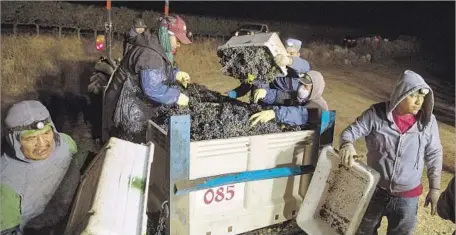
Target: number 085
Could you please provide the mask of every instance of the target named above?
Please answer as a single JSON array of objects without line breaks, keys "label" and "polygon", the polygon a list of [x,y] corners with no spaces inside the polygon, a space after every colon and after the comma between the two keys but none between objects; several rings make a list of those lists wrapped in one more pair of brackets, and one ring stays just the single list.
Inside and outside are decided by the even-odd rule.
[{"label": "number 085", "polygon": [[205,192],[204,197],[204,203],[206,204],[210,204],[215,201],[216,202],[220,202],[224,200],[228,201],[232,199],[235,195],[234,185],[230,185],[228,186],[224,186],[217,188],[214,193],[214,189],[209,189]]}]

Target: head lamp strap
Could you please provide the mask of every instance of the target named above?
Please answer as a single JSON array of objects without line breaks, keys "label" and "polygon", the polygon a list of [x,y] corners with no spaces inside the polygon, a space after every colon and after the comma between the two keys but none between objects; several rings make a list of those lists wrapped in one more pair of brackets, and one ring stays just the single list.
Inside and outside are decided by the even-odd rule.
[{"label": "head lamp strap", "polygon": [[48,124],[51,122],[50,117],[43,120],[37,121],[36,121],[30,124],[22,126],[19,126],[11,128],[10,129],[11,132],[21,131],[32,130],[39,130],[43,128]]}]

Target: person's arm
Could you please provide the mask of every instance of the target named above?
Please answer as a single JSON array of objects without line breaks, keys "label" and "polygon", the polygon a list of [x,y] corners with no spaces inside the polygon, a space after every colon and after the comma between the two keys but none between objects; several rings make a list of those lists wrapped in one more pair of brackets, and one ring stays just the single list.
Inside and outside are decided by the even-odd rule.
[{"label": "person's arm", "polygon": [[435,189],[440,190],[440,184],[441,176],[443,161],[443,155],[442,146],[440,141],[439,132],[437,121],[432,114],[431,120],[430,127],[430,142],[426,145],[425,150],[425,156],[424,158],[427,170],[427,176],[429,180],[429,189]]},{"label": "person's arm", "polygon": [[20,197],[13,188],[8,185],[2,183],[0,186],[0,228],[1,234],[14,234],[14,233],[20,224],[21,220],[21,212]]},{"label": "person's arm", "polygon": [[232,90],[236,92],[236,97],[242,97],[246,95],[251,89],[251,85],[250,85],[246,83],[242,83],[236,88]]},{"label": "person's arm", "polygon": [[439,216],[443,219],[453,221],[451,222],[455,223],[455,193],[454,195],[455,187],[455,178],[454,175],[452,179],[445,190],[440,196],[437,205],[437,212]]},{"label": "person's arm", "polygon": [[369,108],[360,115],[362,116],[357,117],[355,121],[350,125],[342,131],[340,139],[341,146],[342,146],[347,143],[353,143],[358,139],[365,136],[369,135],[372,129],[373,125],[374,112],[373,108]]},{"label": "person's arm", "polygon": [[141,87],[146,97],[147,97],[151,100],[161,104],[173,104],[177,102],[179,97],[180,93],[179,89],[172,88],[165,84],[164,81],[175,78],[174,71],[170,78],[168,76],[165,71],[165,63],[163,59],[156,52],[152,52],[146,51],[139,57],[136,63],[135,67],[138,72],[141,83]]},{"label": "person's arm", "polygon": [[308,110],[302,106],[288,106],[290,107],[282,106],[276,106],[272,108],[275,112],[277,121],[281,123],[287,124],[290,125],[303,125],[307,123],[308,119]]},{"label": "person's arm", "polygon": [[273,80],[272,85],[272,86],[275,90],[276,89],[284,91],[297,91],[299,87],[300,83],[299,79],[298,78],[282,77],[277,77]]}]

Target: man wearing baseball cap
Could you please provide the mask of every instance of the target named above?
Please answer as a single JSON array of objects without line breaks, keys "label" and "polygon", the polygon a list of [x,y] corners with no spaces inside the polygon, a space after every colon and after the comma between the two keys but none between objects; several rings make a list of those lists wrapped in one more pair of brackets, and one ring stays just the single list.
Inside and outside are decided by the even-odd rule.
[{"label": "man wearing baseball cap", "polygon": [[187,36],[187,28],[185,23],[182,18],[176,15],[171,15],[160,19],[158,31],[153,33],[149,30],[133,38],[129,41],[133,46],[125,55],[107,87],[105,94],[103,109],[103,129],[102,140],[107,141],[110,136],[113,135],[135,142],[143,142],[145,138],[145,129],[147,120],[153,116],[159,105],[163,104],[184,106],[188,105],[189,98],[177,88],[170,87],[169,83],[177,82],[185,88],[190,80],[189,74],[179,70],[173,66],[174,62],[174,56],[180,43],[187,44],[191,43]]},{"label": "man wearing baseball cap", "polygon": [[142,33],[146,30],[147,26],[142,18],[135,18],[133,21],[133,25],[129,30],[129,31],[125,33],[124,37],[123,50],[124,48],[123,55],[124,57],[125,55],[132,46],[132,44],[128,43],[129,39],[134,37]]},{"label": "man wearing baseball cap", "polygon": [[[321,111],[328,110],[328,105],[322,96],[325,86],[325,82],[321,73],[317,71],[312,70],[300,76],[299,79],[295,79],[289,78],[281,89],[273,89],[269,88],[265,89],[266,93],[265,97],[260,100],[265,104],[274,105],[273,109],[259,112],[251,116],[250,120],[252,121],[251,126],[255,126],[258,122],[264,123],[275,119],[280,123],[291,125],[303,125],[315,117],[308,117],[311,116],[320,116]],[[308,109],[317,109],[316,113],[310,113]],[[254,101],[257,102],[261,99],[254,97]]]}]

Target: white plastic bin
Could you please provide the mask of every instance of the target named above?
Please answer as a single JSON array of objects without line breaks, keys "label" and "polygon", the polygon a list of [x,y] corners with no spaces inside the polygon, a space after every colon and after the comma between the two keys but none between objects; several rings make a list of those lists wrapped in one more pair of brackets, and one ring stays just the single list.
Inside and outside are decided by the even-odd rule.
[{"label": "white plastic bin", "polygon": [[[176,226],[171,231],[170,235],[211,235],[238,234],[289,220],[295,217],[310,182],[310,175],[281,178],[241,183],[192,192],[187,197],[189,208],[180,208],[181,221],[186,221],[186,226]],[[230,173],[273,168],[279,166],[303,165],[312,164],[312,142],[314,138],[314,130],[303,131],[222,139],[199,141],[191,141],[190,146],[190,159],[189,168],[190,180],[198,178]],[[149,201],[149,212],[157,211],[165,198],[165,193],[169,184],[169,167],[170,161],[168,157],[169,149],[168,137],[165,131],[150,120],[148,124],[147,140],[155,144],[154,161],[152,165]]]},{"label": "white plastic bin", "polygon": [[330,145],[322,150],[311,182],[303,203],[301,205],[297,219],[297,224],[307,233],[313,235],[350,235],[355,234],[358,227],[365,212],[379,180],[379,173],[363,163],[356,163],[350,169],[341,165],[339,156]]},{"label": "white plastic bin", "polygon": [[147,214],[146,216],[148,190],[150,167],[153,158],[154,144],[142,145],[133,143],[115,138],[110,138],[108,142],[92,162],[83,178],[78,190],[66,229],[65,235],[142,235],[146,233],[147,225]]},{"label": "white plastic bin", "polygon": [[[252,46],[259,47],[266,47],[274,58],[279,54],[289,55],[286,49],[278,35],[279,34],[272,32],[274,33],[263,33],[251,35],[234,36],[223,45],[218,47],[218,50],[222,50],[227,48],[242,47]],[[281,71],[283,76],[287,76],[287,70],[286,66],[282,66],[284,67],[279,67]]]}]

